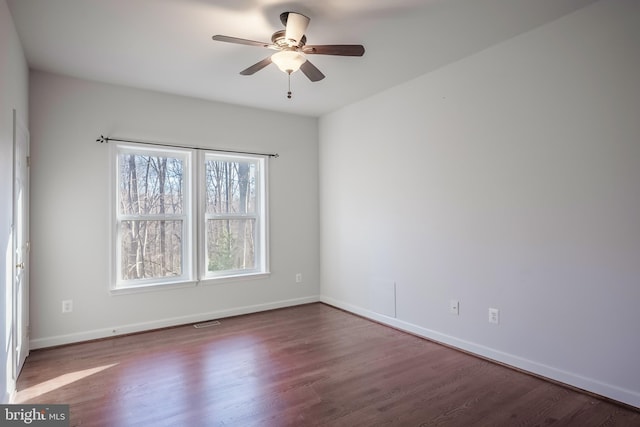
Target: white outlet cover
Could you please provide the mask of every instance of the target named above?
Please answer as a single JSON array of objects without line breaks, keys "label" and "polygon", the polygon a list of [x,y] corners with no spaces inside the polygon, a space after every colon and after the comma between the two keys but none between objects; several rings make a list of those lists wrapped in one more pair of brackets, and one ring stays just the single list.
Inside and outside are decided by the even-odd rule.
[{"label": "white outlet cover", "polygon": [[495,308],[489,308],[489,323],[498,324],[499,324],[499,310]]},{"label": "white outlet cover", "polygon": [[450,300],[449,308],[449,312],[452,314],[457,315],[459,314],[459,301],[457,300]]},{"label": "white outlet cover", "polygon": [[63,300],[62,303],[62,313],[69,313],[73,311],[73,301],[71,300]]}]

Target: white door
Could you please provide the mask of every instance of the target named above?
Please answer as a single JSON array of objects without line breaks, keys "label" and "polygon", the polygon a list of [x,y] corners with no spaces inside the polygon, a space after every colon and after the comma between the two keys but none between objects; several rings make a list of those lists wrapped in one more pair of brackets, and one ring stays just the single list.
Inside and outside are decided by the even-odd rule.
[{"label": "white door", "polygon": [[13,215],[14,249],[13,305],[14,366],[13,379],[16,380],[29,352],[29,134],[25,126],[18,121],[14,110],[14,172],[13,195],[14,211]]}]

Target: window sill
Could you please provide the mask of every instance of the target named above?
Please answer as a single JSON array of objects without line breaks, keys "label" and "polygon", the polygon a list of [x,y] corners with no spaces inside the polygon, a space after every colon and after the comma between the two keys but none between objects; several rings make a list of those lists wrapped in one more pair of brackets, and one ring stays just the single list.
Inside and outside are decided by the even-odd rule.
[{"label": "window sill", "polygon": [[113,288],[109,290],[110,295],[120,295],[140,293],[167,290],[179,289],[184,288],[194,287],[199,283],[196,281],[188,281],[186,282],[160,283]]},{"label": "window sill", "polygon": [[270,277],[270,272],[261,272],[255,273],[238,275],[216,276],[212,276],[206,277],[201,279],[199,283],[202,285],[213,285],[229,283],[252,280],[257,280],[264,279]]},{"label": "window sill", "polygon": [[200,285],[207,286],[246,281],[260,280],[270,277],[271,272],[263,272],[259,273],[255,273],[239,275],[234,275],[211,277],[204,278],[199,281],[194,281],[162,283],[139,285],[124,287],[112,288],[108,291],[112,296],[169,290],[195,287]]}]

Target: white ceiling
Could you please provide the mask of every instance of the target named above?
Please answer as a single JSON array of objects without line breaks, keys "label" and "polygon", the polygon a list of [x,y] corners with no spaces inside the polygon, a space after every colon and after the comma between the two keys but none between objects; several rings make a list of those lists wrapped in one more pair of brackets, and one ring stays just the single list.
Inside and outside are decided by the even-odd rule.
[{"label": "white ceiling", "polygon": [[[31,68],[93,80],[308,116],[318,116],[433,70],[551,21],[591,3],[596,0],[304,0],[290,2],[279,0],[6,0],[11,12]],[[240,76],[238,72],[270,55],[273,51],[262,48],[211,41],[211,35],[220,34],[260,41],[270,41],[271,34],[282,27],[278,17],[282,11],[297,11],[312,19],[306,34],[309,44],[364,44],[367,53],[361,58],[316,55],[309,58],[328,77],[313,84],[299,71],[292,76],[293,99],[286,99],[287,76],[272,65],[252,76]]]}]

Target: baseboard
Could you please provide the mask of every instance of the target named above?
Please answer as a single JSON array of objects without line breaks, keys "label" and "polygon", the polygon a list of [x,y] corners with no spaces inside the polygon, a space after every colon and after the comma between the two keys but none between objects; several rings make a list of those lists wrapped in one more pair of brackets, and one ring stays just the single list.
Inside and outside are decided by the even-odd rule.
[{"label": "baseboard", "polygon": [[407,322],[373,312],[367,309],[322,295],[319,300],[324,303],[392,327],[437,342],[483,357],[514,368],[600,396],[640,409],[640,392],[626,389],[590,378],[556,368],[527,359],[487,347],[480,344],[464,340]]},{"label": "baseboard", "polygon": [[93,340],[169,327],[182,325],[235,316],[282,308],[311,303],[320,301],[319,296],[308,297],[284,300],[248,306],[236,307],[227,309],[201,313],[185,316],[176,317],[132,324],[120,325],[116,325],[112,327],[69,334],[34,339],[30,340],[30,349],[36,349],[57,346]]}]

